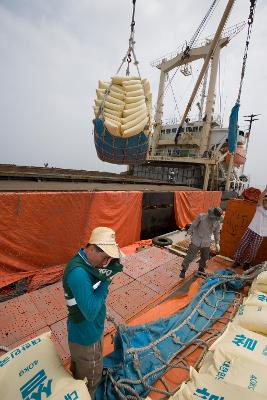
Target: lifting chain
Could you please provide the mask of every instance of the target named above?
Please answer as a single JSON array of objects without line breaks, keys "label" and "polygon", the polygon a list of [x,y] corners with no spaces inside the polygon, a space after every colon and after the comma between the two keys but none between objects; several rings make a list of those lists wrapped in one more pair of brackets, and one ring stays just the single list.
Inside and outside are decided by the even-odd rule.
[{"label": "lifting chain", "polygon": [[130,64],[132,60],[132,54],[134,50],[134,43],[135,45],[134,37],[135,19],[135,10],[136,0],[132,0],[133,6],[132,16],[131,25],[130,36],[129,41],[129,45],[127,57],[127,63],[126,76],[129,76],[130,72]]},{"label": "lifting chain", "polygon": [[247,35],[243,60],[241,74],[239,90],[237,100],[238,104],[240,101],[241,93],[242,89],[245,72],[247,59],[248,50],[251,34],[254,17],[256,6],[257,0],[250,0],[250,10],[248,20],[248,26]]}]

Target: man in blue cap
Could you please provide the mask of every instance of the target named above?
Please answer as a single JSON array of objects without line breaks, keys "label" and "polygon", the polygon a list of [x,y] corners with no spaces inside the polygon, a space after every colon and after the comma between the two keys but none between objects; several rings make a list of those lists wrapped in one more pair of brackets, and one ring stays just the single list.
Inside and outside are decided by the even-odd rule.
[{"label": "man in blue cap", "polygon": [[188,251],[183,261],[181,271],[179,277],[184,278],[189,265],[194,259],[199,250],[200,252],[200,258],[198,272],[204,272],[206,268],[206,263],[209,258],[212,233],[214,236],[216,248],[217,253],[221,252],[219,243],[220,239],[220,223],[223,212],[221,208],[217,207],[214,208],[209,208],[208,213],[203,213],[199,214],[197,218],[193,222],[188,230],[187,234],[191,235],[191,242],[189,246]]}]

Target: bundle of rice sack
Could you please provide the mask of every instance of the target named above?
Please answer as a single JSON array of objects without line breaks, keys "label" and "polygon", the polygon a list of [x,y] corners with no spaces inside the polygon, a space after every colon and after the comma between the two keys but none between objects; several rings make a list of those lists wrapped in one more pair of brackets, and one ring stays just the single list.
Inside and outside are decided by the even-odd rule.
[{"label": "bundle of rice sack", "polygon": [[187,383],[183,383],[179,391],[169,399],[172,400],[190,400],[195,399],[218,400],[262,400],[266,398],[266,396],[241,387],[236,384],[231,383],[223,383],[215,379],[209,374],[201,374],[197,372],[194,368],[190,367],[190,379]]},{"label": "bundle of rice sack", "polygon": [[199,371],[201,374],[206,373],[210,375],[217,380],[228,383],[233,383],[253,391],[263,394],[267,393],[267,383],[265,375],[265,370],[267,363],[264,364],[256,362],[252,359],[241,356],[238,354],[232,354],[227,351],[227,349],[220,348],[216,348],[214,352],[208,352],[202,361],[202,365]]},{"label": "bundle of rice sack", "polygon": [[96,92],[96,97],[94,109],[95,116],[103,118],[106,129],[114,136],[126,138],[134,136],[143,131],[148,136],[151,131],[152,97],[149,83],[147,79],[142,80],[138,77],[113,76],[110,82],[99,81],[99,86]]},{"label": "bundle of rice sack", "polygon": [[255,291],[259,291],[265,293],[267,293],[267,271],[263,271],[265,272],[260,273],[253,281],[251,286],[250,293],[254,292]]},{"label": "bundle of rice sack", "polygon": [[49,400],[70,399],[90,400],[91,398],[84,381],[73,379],[71,375],[65,370],[57,353],[54,345],[50,338],[50,331],[37,337],[23,344],[0,357],[0,396],[1,400],[25,400],[44,399],[49,398]]},{"label": "bundle of rice sack", "polygon": [[267,306],[267,294],[262,292],[258,291],[255,290],[250,292],[249,296],[244,298],[243,303],[244,305],[255,306]]},{"label": "bundle of rice sack", "polygon": [[267,306],[257,305],[252,305],[244,304],[240,306],[240,307],[238,312],[233,320],[233,323],[239,325],[244,328],[252,331],[266,335],[267,333]]},{"label": "bundle of rice sack", "polygon": [[229,323],[226,329],[222,335],[211,345],[209,350],[212,352],[216,350],[214,349],[220,348],[225,351],[229,354],[235,354],[241,356],[239,357],[248,358],[258,363],[265,364],[267,361],[267,337],[264,336],[246,329],[234,323]]}]

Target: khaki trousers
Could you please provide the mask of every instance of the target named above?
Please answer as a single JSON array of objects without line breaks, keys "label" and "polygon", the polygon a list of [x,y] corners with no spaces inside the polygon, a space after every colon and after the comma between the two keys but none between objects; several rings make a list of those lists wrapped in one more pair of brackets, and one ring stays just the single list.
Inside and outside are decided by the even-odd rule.
[{"label": "khaki trousers", "polygon": [[85,346],[74,343],[69,342],[69,347],[71,355],[71,370],[75,379],[82,379],[87,378],[87,387],[89,392],[92,399],[93,400],[95,396],[96,389],[100,382],[102,377],[103,363],[103,341],[102,339],[97,342],[89,346]]},{"label": "khaki trousers", "polygon": [[187,270],[189,265],[194,259],[198,252],[199,250],[200,252],[199,269],[203,272],[206,268],[206,263],[209,258],[210,251],[210,247],[199,247],[195,245],[192,243],[190,243],[187,253],[182,263],[182,268],[185,272]]}]

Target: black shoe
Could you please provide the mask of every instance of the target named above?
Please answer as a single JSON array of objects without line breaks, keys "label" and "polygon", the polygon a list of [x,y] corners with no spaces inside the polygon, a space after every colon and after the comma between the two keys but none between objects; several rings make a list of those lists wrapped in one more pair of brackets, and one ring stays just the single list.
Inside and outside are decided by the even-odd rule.
[{"label": "black shoe", "polygon": [[235,261],[233,265],[232,264],[232,268],[237,268],[241,266],[241,264],[240,263]]},{"label": "black shoe", "polygon": [[181,270],[179,277],[180,278],[182,279],[185,278],[185,273],[186,271],[185,270]]},{"label": "black shoe", "polygon": [[245,271],[251,268],[251,265],[248,263],[244,263],[243,268],[244,272]]},{"label": "black shoe", "polygon": [[205,272],[205,269],[203,267],[199,267],[198,270],[198,272],[203,273]]}]

